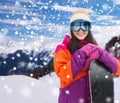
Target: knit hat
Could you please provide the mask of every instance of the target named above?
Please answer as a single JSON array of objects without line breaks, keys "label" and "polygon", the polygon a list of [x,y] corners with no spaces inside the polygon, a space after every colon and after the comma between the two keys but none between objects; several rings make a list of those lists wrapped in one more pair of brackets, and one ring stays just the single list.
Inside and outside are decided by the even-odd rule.
[{"label": "knit hat", "polygon": [[78,9],[74,12],[72,14],[70,18],[70,23],[76,20],[85,20],[90,22],[90,18],[87,10],[88,9],[80,8]]}]

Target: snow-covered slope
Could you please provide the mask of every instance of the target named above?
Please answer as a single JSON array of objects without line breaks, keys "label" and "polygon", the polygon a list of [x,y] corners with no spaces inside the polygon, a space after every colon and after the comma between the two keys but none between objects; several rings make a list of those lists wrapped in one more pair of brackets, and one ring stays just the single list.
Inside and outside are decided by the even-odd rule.
[{"label": "snow-covered slope", "polygon": [[[1,76],[0,79],[0,103],[57,103],[58,96],[59,92],[59,80],[56,76],[54,72],[50,74],[38,79],[39,80],[35,79],[29,77],[20,75],[8,76]],[[120,84],[120,78],[116,78],[115,81],[115,103],[120,103],[120,89],[118,89]]]},{"label": "snow-covered slope", "polygon": [[58,87],[59,89],[59,82],[58,77],[57,79],[54,73],[50,74],[52,75],[46,75],[46,76],[39,79],[39,80],[31,78],[26,76],[18,75],[2,77],[0,77],[0,103],[57,103],[58,91],[59,91]]}]

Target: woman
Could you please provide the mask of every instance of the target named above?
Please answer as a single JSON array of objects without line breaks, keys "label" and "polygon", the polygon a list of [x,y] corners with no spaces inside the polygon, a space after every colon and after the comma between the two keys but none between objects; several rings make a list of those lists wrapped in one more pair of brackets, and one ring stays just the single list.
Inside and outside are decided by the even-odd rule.
[{"label": "woman", "polygon": [[89,81],[89,77],[88,73],[89,69],[89,65],[92,60],[97,59],[102,62],[107,66],[110,68],[111,72],[115,75],[120,75],[120,65],[119,67],[118,64],[118,60],[114,58],[101,48],[97,46],[97,44],[91,33],[90,28],[91,30],[91,24],[88,12],[86,9],[82,8],[81,8],[77,10],[71,15],[70,22],[70,27],[71,35],[66,35],[66,36],[61,44],[56,47],[56,50],[54,54],[54,66],[56,74],[60,79],[60,91],[58,103],[91,103],[91,98]]}]

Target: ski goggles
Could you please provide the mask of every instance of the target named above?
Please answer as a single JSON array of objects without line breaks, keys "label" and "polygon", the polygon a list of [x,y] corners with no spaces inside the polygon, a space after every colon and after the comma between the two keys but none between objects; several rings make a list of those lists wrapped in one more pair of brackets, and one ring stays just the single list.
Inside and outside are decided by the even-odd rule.
[{"label": "ski goggles", "polygon": [[91,23],[87,21],[81,20],[78,20],[71,22],[70,27],[71,30],[75,32],[79,32],[77,31],[82,30],[85,32],[88,32],[91,28]]}]

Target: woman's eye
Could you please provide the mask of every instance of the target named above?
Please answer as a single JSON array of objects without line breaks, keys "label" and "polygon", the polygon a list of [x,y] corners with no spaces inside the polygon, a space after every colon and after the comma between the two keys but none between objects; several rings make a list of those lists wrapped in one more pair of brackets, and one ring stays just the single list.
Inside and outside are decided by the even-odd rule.
[{"label": "woman's eye", "polygon": [[84,26],[84,28],[88,28],[88,26]]}]

